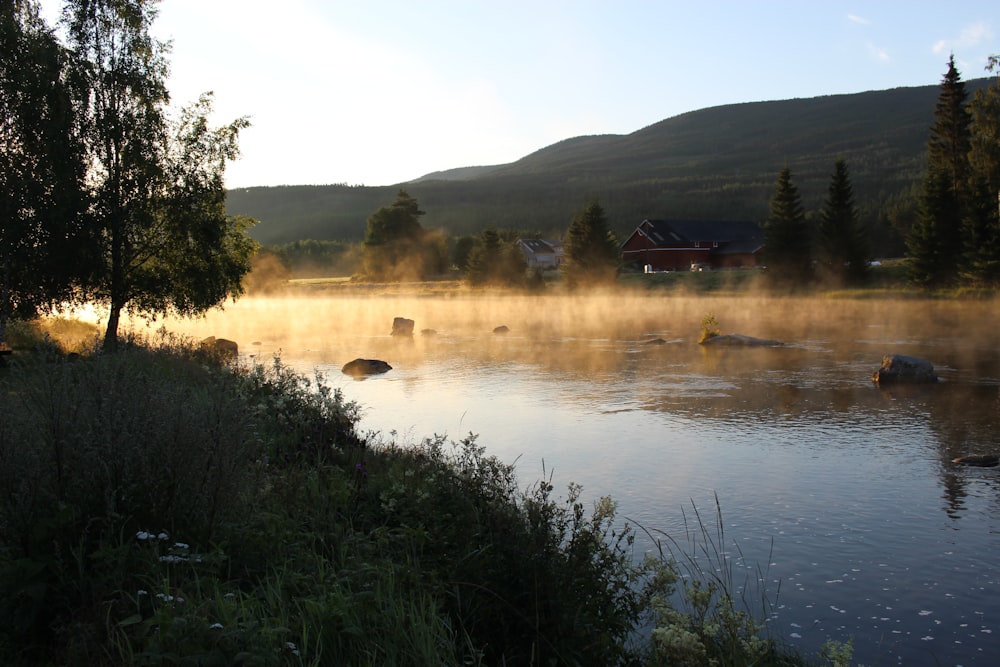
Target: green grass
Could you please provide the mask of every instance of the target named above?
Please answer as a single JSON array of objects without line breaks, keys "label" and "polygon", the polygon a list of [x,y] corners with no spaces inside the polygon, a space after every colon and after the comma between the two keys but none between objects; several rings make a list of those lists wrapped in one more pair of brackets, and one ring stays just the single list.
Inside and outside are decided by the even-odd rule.
[{"label": "green grass", "polygon": [[[301,377],[281,364],[225,365],[190,343],[162,333],[153,341],[130,341],[120,353],[64,357],[57,348],[19,354],[0,373],[4,415],[0,428],[0,657],[3,664],[130,665],[628,665],[694,664],[713,655],[722,664],[805,664],[765,634],[755,615],[737,608],[732,586],[713,567],[677,586],[685,560],[663,550],[645,562],[633,550],[634,529],[618,520],[612,498],[584,503],[581,487],[571,484],[559,495],[550,476],[523,489],[512,466],[488,455],[472,434],[456,443],[435,435],[412,445],[356,433],[358,408],[318,378]],[[656,630],[644,638],[636,633],[652,621]],[[684,642],[662,643],[664,637],[683,637]]]}]

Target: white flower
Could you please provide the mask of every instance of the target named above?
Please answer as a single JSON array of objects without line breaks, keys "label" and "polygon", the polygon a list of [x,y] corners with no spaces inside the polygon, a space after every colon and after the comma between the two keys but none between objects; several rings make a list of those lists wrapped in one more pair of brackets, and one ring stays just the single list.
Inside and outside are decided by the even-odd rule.
[{"label": "white flower", "polygon": [[223,629],[223,624],[217,622],[212,624],[209,627],[210,630],[219,630]]},{"label": "white flower", "polygon": [[152,537],[151,533],[144,531],[138,531],[136,534],[136,539],[141,540],[146,540]]},{"label": "white flower", "polygon": [[169,540],[169,534],[164,531],[162,532],[161,532],[157,535],[157,539],[164,541]]}]

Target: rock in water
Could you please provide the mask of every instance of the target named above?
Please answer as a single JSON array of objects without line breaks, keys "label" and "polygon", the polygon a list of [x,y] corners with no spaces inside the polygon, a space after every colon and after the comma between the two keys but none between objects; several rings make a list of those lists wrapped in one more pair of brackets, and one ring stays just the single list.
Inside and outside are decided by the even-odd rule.
[{"label": "rock in water", "polygon": [[224,358],[237,358],[239,353],[237,343],[227,339],[217,338],[211,336],[200,341],[200,345],[203,350],[216,354]]},{"label": "rock in water", "polygon": [[917,384],[927,384],[939,382],[932,363],[924,359],[906,355],[891,354],[884,356],[881,367],[873,373],[872,381],[879,385],[896,383]]},{"label": "rock in water", "polygon": [[1000,465],[1000,456],[996,455],[966,455],[952,460],[954,464],[982,467],[995,467]]},{"label": "rock in water", "polygon": [[394,317],[391,335],[396,336],[403,335],[412,336],[413,334],[415,322],[413,320],[401,317]]},{"label": "rock in water", "polygon": [[501,325],[494,328],[493,331],[494,334],[505,334],[510,332],[509,328],[505,325]]},{"label": "rock in water", "polygon": [[721,335],[711,336],[700,342],[701,345],[706,346],[743,347],[780,347],[785,345],[781,341],[758,338],[740,334],[719,334]]},{"label": "rock in water", "polygon": [[385,361],[373,359],[366,359],[358,358],[342,366],[342,373],[356,377],[385,373],[393,368]]}]

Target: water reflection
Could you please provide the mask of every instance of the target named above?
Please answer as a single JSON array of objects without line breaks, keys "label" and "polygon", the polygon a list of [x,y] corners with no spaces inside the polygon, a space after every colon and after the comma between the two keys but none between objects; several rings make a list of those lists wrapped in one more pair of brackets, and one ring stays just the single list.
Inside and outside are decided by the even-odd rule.
[{"label": "water reflection", "polygon": [[[950,460],[969,453],[1000,453],[1000,353],[995,342],[1000,318],[993,303],[958,304],[946,301],[862,301],[718,297],[682,299],[635,294],[591,298],[459,295],[411,297],[395,294],[364,298],[337,290],[319,298],[249,299],[195,322],[169,323],[195,336],[219,335],[267,355],[277,352],[306,372],[320,366],[346,395],[366,406],[365,427],[419,438],[442,432],[457,438],[474,431],[491,452],[517,465],[526,482],[553,468],[562,482],[579,481],[593,496],[612,494],[630,519],[673,534],[684,534],[684,506],[712,507],[718,493],[729,535],[752,561],[770,560],[769,576],[783,587],[774,630],[813,651],[828,637],[854,637],[858,662],[985,664],[1000,652],[1000,585],[989,558],[1000,546],[1000,469],[960,468]],[[876,388],[869,379],[886,353],[912,354],[931,360],[943,381],[935,386]],[[696,345],[703,316],[713,313],[725,332],[785,341],[779,348],[706,348]],[[394,367],[389,374],[359,382],[338,373],[341,365],[357,357],[385,359]],[[438,335],[401,338],[388,336],[394,316],[407,316]],[[511,328],[506,336],[491,333],[500,324]]]}]

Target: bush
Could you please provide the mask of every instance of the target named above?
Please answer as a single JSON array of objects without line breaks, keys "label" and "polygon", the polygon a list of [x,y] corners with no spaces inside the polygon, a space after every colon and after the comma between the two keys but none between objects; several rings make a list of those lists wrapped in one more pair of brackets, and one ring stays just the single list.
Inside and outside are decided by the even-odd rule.
[{"label": "bush", "polygon": [[631,642],[645,613],[655,614],[654,649],[645,657],[647,664],[682,664],[707,658],[737,665],[739,655],[779,665],[773,643],[758,638],[756,621],[734,608],[730,580],[713,578],[675,590],[679,561],[665,551],[647,564],[634,565],[632,528],[617,525],[615,502],[601,497],[588,512],[576,484],[559,500],[549,477],[522,491],[511,466],[487,455],[473,434],[456,443],[440,435],[408,446],[356,436],[357,408],[317,377],[312,382],[275,361],[269,366],[226,364],[163,332],[157,341],[75,361],[56,355],[25,355],[0,375],[5,417],[0,422],[0,657],[3,664],[268,665],[300,664],[403,665],[557,664],[634,665],[642,658]]}]

